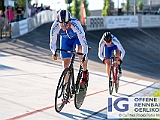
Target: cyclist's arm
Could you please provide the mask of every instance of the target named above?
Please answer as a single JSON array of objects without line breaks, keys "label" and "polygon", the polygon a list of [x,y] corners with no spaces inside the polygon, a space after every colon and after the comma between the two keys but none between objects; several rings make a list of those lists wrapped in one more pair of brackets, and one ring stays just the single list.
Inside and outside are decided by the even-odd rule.
[{"label": "cyclist's arm", "polygon": [[99,43],[98,56],[103,62],[104,59],[104,55],[103,57],[105,43],[103,39],[101,39]]},{"label": "cyclist's arm", "polygon": [[53,54],[55,54],[56,48],[57,35],[60,28],[58,23],[56,20],[52,25],[51,29],[50,30],[50,50],[51,50]]},{"label": "cyclist's arm", "polygon": [[73,21],[72,20],[72,24],[71,27],[74,32],[77,33],[78,38],[82,46],[82,52],[83,54],[87,54],[88,52],[88,47],[85,35],[85,33],[82,26],[81,27],[81,23],[77,20]]},{"label": "cyclist's arm", "polygon": [[125,51],[119,40],[115,37],[111,38],[113,39],[113,43],[117,46],[118,50],[122,51],[121,52],[121,59],[122,61],[125,55]]}]

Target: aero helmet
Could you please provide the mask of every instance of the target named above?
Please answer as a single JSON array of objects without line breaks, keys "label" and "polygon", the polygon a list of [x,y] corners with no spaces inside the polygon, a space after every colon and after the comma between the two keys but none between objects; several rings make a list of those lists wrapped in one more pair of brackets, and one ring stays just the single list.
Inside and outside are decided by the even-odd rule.
[{"label": "aero helmet", "polygon": [[65,24],[69,23],[71,16],[70,12],[67,10],[60,10],[58,13],[57,18],[59,23],[65,23]]},{"label": "aero helmet", "polygon": [[112,39],[111,33],[109,32],[105,32],[103,35],[103,40],[107,41],[105,42],[110,42]]}]

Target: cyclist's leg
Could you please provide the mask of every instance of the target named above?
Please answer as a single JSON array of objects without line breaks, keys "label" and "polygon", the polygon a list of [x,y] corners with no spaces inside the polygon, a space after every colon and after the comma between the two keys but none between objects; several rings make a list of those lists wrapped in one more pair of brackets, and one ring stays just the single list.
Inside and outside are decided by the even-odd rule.
[{"label": "cyclist's leg", "polygon": [[[69,66],[71,58],[71,54],[61,51],[60,54],[60,55],[62,59],[62,63],[63,69],[64,69]],[[61,37],[60,44],[60,48],[63,49],[68,50],[72,50],[73,48],[65,43],[69,43],[70,41],[68,39]],[[68,80],[68,77],[66,74],[65,82],[69,81]]]},{"label": "cyclist's leg", "polygon": [[117,61],[119,72],[118,76],[121,77],[122,75],[121,63],[122,63],[120,59],[120,53],[121,54],[120,50],[116,49],[114,52],[117,58],[118,57],[119,57],[119,59],[117,59]]},{"label": "cyclist's leg", "polygon": [[[88,85],[89,75],[89,73],[87,67],[88,61],[88,57],[86,57],[86,59],[83,63],[83,73],[82,80],[80,84],[84,85],[84,84]],[[75,38],[75,43],[74,43],[77,47],[77,51],[80,52],[82,52],[82,47],[80,43],[78,37],[76,40]],[[81,61],[83,56],[81,55],[79,55],[79,59],[81,63]]]},{"label": "cyclist's leg", "polygon": [[120,50],[116,49],[114,51],[114,55],[117,57],[119,57],[119,58],[119,59],[117,59],[117,64],[120,65],[120,61],[119,63],[120,55]]},{"label": "cyclist's leg", "polygon": [[[83,70],[86,71],[87,71],[87,67],[88,59],[87,57],[83,64]],[[82,46],[80,45],[78,45],[78,52],[82,52]],[[79,58],[81,62],[83,56],[81,55],[79,55]]]},{"label": "cyclist's leg", "polygon": [[106,44],[105,47],[104,51],[105,61],[104,62],[106,66],[106,72],[109,77],[110,74],[110,65],[111,67],[110,58],[112,54],[113,48],[114,47],[108,47]]},{"label": "cyclist's leg", "polygon": [[[81,84],[85,84],[88,83],[89,72],[88,71],[87,66],[88,62],[88,58],[86,56],[86,59],[83,63],[83,73],[82,80]],[[79,50],[79,52],[83,52],[81,50],[81,46],[78,46]],[[80,62],[82,59],[82,55],[79,55]]]}]

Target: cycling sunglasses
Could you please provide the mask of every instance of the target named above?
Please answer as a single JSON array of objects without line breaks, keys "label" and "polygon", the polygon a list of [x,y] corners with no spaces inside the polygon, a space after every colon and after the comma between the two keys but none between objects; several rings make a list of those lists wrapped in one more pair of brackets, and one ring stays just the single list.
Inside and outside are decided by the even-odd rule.
[{"label": "cycling sunglasses", "polygon": [[60,27],[61,26],[65,26],[63,27],[68,26],[69,26],[70,22],[70,21],[66,22],[59,22]]},{"label": "cycling sunglasses", "polygon": [[105,40],[106,43],[110,43],[112,40],[108,41],[106,42]]}]

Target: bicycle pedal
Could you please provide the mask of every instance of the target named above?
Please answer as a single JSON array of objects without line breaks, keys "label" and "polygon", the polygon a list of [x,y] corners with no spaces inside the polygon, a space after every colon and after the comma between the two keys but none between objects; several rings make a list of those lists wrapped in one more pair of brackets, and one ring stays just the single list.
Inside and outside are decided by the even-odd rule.
[{"label": "bicycle pedal", "polygon": [[77,92],[74,90],[72,90],[72,94],[75,94]]},{"label": "bicycle pedal", "polygon": [[79,91],[87,91],[87,88],[80,88]]},{"label": "bicycle pedal", "polygon": [[74,94],[72,94],[70,98],[74,98]]},{"label": "bicycle pedal", "polygon": [[78,94],[80,90],[78,88],[75,92],[75,94]]},{"label": "bicycle pedal", "polygon": [[66,104],[71,102],[67,99],[66,102]]},{"label": "bicycle pedal", "polygon": [[67,99],[66,100],[62,99],[62,102],[66,104],[69,103],[71,102]]}]

